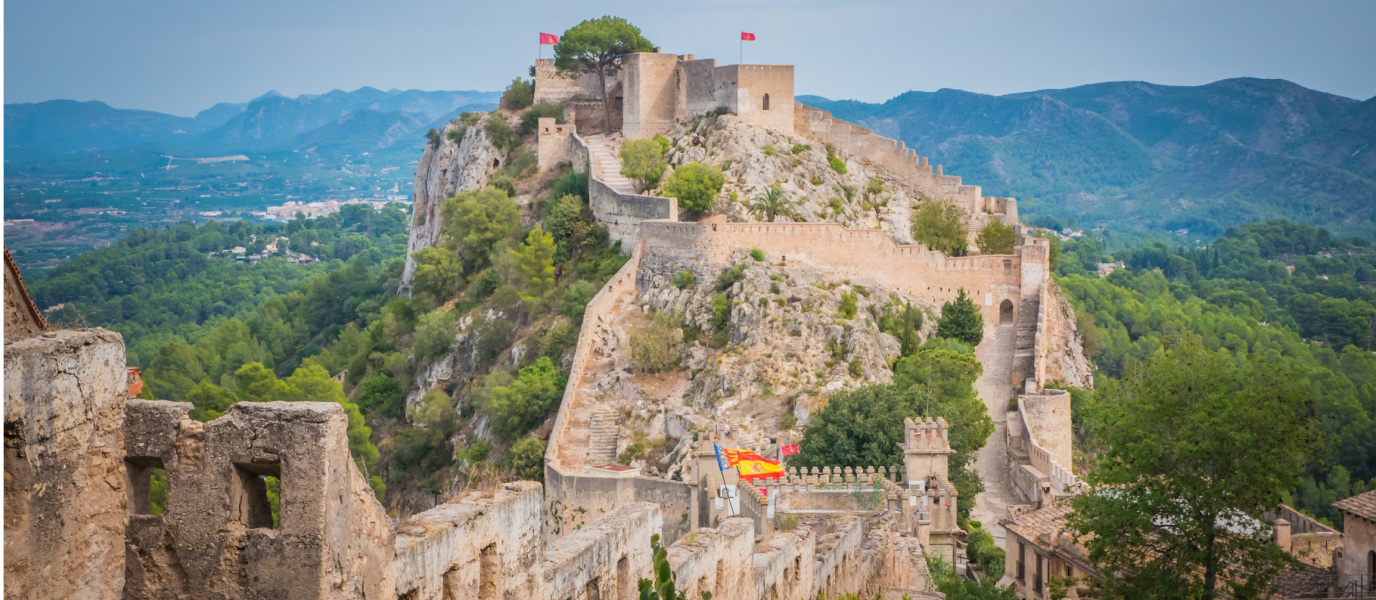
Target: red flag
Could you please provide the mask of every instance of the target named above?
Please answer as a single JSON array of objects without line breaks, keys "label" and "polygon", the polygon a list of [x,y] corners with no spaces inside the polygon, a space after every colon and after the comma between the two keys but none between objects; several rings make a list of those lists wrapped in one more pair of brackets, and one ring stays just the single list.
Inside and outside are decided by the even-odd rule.
[{"label": "red flag", "polygon": [[788,456],[799,452],[799,447],[796,443],[792,445],[786,445],[781,447],[781,454],[784,456]]},{"label": "red flag", "polygon": [[751,33],[741,32],[741,41],[756,41],[755,34]]},{"label": "red flag", "polygon": [[555,35],[541,32],[539,35],[540,37],[539,45],[557,45],[559,42],[559,37]]}]

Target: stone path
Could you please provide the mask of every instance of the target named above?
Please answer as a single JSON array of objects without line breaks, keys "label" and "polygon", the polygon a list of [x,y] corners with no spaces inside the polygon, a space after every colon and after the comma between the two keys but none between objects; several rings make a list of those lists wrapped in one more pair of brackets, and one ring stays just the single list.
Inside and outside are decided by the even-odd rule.
[{"label": "stone path", "polygon": [[612,145],[605,135],[598,135],[588,136],[585,140],[588,145],[591,161],[593,165],[593,173],[594,177],[604,182],[615,191],[625,194],[634,194],[635,190],[631,181],[620,174],[622,163],[617,153],[612,149]]},{"label": "stone path", "polygon": [[993,534],[999,547],[1004,548],[1005,529],[998,525],[998,519],[1008,516],[1008,506],[1014,499],[1009,477],[1004,438],[1007,407],[1011,391],[1011,377],[1016,346],[1016,329],[1013,324],[986,326],[984,341],[976,348],[976,356],[983,366],[983,373],[975,384],[976,391],[984,402],[996,426],[995,431],[981,450],[975,464],[984,482],[985,490],[976,497],[976,504],[971,513],[971,519],[981,522],[982,526]]}]

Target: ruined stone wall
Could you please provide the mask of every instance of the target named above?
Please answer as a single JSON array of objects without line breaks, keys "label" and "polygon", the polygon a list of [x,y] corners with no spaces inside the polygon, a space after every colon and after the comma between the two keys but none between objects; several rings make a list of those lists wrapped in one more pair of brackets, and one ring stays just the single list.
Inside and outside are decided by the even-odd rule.
[{"label": "ruined stone wall", "polygon": [[724,521],[715,529],[701,528],[694,531],[691,539],[683,538],[668,549],[668,560],[677,577],[678,586],[691,598],[698,598],[703,591],[711,592],[714,598],[768,598],[755,595],[753,564],[755,532],[753,524],[749,519],[733,518]]},{"label": "ruined stone wall", "polygon": [[1039,394],[1019,396],[1019,409],[1035,443],[1046,452],[1051,460],[1067,466],[1072,464],[1072,434],[1070,396],[1068,392],[1060,390],[1046,390]]},{"label": "ruined stone wall", "polygon": [[719,106],[724,106],[725,97],[718,98],[718,89],[729,82],[719,82],[714,73],[717,68],[715,59],[683,61],[679,66],[682,73],[683,88],[680,97],[681,109],[678,114],[678,118],[685,119],[696,117],[712,111]]},{"label": "ruined stone wall", "polygon": [[869,130],[835,118],[830,113],[795,102],[794,113],[794,130],[799,134],[823,144],[834,144],[837,149],[862,160],[883,167],[913,184],[926,196],[954,203],[971,215],[983,213],[988,208],[1012,217],[1003,219],[1006,224],[1016,223],[1016,201],[1011,198],[985,199],[979,186],[962,185],[960,177],[943,175],[941,166],[930,167],[927,158],[917,156],[916,152],[906,148],[906,143],[878,136]]},{"label": "ruined stone wall", "polygon": [[[141,477],[154,467],[166,469],[166,507],[161,515],[132,516],[126,536],[129,547],[127,597],[324,598],[395,598],[394,535],[389,520],[348,453],[347,418],[336,403],[299,402],[239,403],[230,407],[223,418],[205,424],[188,419],[190,404],[132,400],[126,412],[125,449],[132,472]],[[280,525],[274,528],[263,475],[280,478]]]},{"label": "ruined stone wall", "polygon": [[622,250],[627,253],[639,239],[639,227],[641,222],[654,219],[677,220],[677,199],[619,193],[595,177],[590,179],[589,190],[591,208],[596,219],[607,227],[611,241],[622,241]]},{"label": "ruined stone wall", "polygon": [[1044,490],[1049,490],[1055,495],[1073,494],[1079,486],[1079,479],[1073,474],[1072,450],[1073,436],[1069,393],[1062,390],[1047,389],[1037,393],[1018,396],[1018,411],[1007,412],[1005,433],[1008,467],[1013,490],[1024,502],[1040,502]]},{"label": "ruined stone wall", "polygon": [[547,553],[543,565],[543,589],[541,594],[533,597],[510,595],[504,597],[516,600],[626,599],[637,597],[636,587],[639,577],[652,578],[651,536],[662,529],[659,508],[650,503],[632,503],[617,508],[588,526],[558,539],[554,548]]},{"label": "ruined stone wall", "polygon": [[572,123],[558,124],[554,118],[539,118],[537,129],[537,163],[540,169],[550,169],[561,163],[570,163],[574,171],[587,171],[587,150],[574,143],[576,137],[576,126]]},{"label": "ruined stone wall", "polygon": [[[558,75],[554,58],[536,60],[536,72],[534,84],[534,102],[547,101],[560,102],[577,98],[601,98],[597,74],[584,74],[574,77],[562,77]],[[617,81],[617,77],[608,77],[608,88]]]},{"label": "ruined stone wall", "polygon": [[37,334],[46,328],[46,322],[42,314],[34,304],[27,294],[22,277],[6,246],[4,250],[5,267],[3,300],[4,304],[4,334],[6,340],[15,340]]},{"label": "ruined stone wall", "polygon": [[441,142],[438,147],[427,144],[417,165],[415,180],[409,237],[400,293],[404,295],[409,291],[409,283],[416,267],[413,254],[438,242],[442,223],[441,210],[446,199],[460,192],[481,189],[487,184],[494,162],[500,158],[501,152],[494,146],[483,128],[486,119],[494,118],[495,113],[487,113],[472,127],[468,129],[460,143],[456,144],[447,137],[449,132],[464,126],[451,122],[440,129]]},{"label": "ruined stone wall", "polygon": [[1030,270],[1023,267],[1030,254],[1034,261],[1046,261],[1045,240],[1029,239],[1028,244],[1017,248],[1014,255],[1001,256],[950,257],[922,246],[899,246],[882,230],[855,230],[833,223],[727,223],[720,215],[695,223],[647,221],[641,223],[646,259],[655,261],[703,257],[724,264],[736,248],[761,248],[771,255],[834,272],[838,279],[870,280],[880,286],[939,306],[956,298],[960,287],[980,306],[986,322],[998,322],[1000,303],[1006,299],[1020,312],[1024,294],[1037,292],[1040,281],[1028,282],[1023,279]]},{"label": "ruined stone wall", "polygon": [[4,588],[6,599],[120,598],[124,587],[125,475],[121,426],[126,398],[125,353],[121,335],[99,328],[51,332],[6,344],[4,355],[5,454]]},{"label": "ruined stone wall", "polygon": [[627,55],[623,68],[624,100],[622,131],[627,139],[651,138],[669,131],[675,121],[682,73],[678,71],[679,57],[673,54],[647,53],[634,53]]},{"label": "ruined stone wall", "polygon": [[544,511],[542,490],[539,483],[526,481],[505,484],[490,497],[475,495],[456,503],[445,504],[411,517],[398,526],[395,545],[397,594],[403,597],[428,598],[515,598],[525,600],[540,598],[544,583],[540,577],[544,554],[542,534]]}]

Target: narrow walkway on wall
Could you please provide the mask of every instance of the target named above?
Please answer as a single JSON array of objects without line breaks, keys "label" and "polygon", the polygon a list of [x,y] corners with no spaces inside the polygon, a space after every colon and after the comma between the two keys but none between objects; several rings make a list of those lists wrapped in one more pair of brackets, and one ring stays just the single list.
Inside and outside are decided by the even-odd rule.
[{"label": "narrow walkway on wall", "polygon": [[615,191],[625,194],[632,194],[636,193],[632,182],[620,174],[622,163],[617,154],[613,150],[609,139],[605,135],[599,134],[584,138],[588,146],[593,176],[605,183]]},{"label": "narrow walkway on wall", "polygon": [[1011,381],[1016,343],[1016,327],[1011,323],[986,325],[984,340],[976,349],[976,356],[983,366],[983,372],[975,384],[976,391],[984,402],[996,427],[976,460],[975,467],[983,479],[985,490],[977,496],[970,518],[980,522],[994,537],[998,546],[1004,548],[1005,530],[997,521],[1008,515],[1008,505],[1015,501],[1008,473],[1008,462],[1005,447],[1005,421],[1011,389]]}]

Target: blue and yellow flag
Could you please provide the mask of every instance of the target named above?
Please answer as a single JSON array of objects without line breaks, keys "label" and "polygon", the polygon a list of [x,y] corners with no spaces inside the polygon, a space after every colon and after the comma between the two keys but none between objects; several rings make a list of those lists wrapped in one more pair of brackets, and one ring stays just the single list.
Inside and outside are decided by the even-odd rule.
[{"label": "blue and yellow flag", "polygon": [[733,467],[737,467],[741,479],[750,480],[761,478],[776,478],[783,477],[785,472],[779,462],[766,459],[749,450],[740,449],[722,448],[713,444],[719,465],[722,470]]}]

